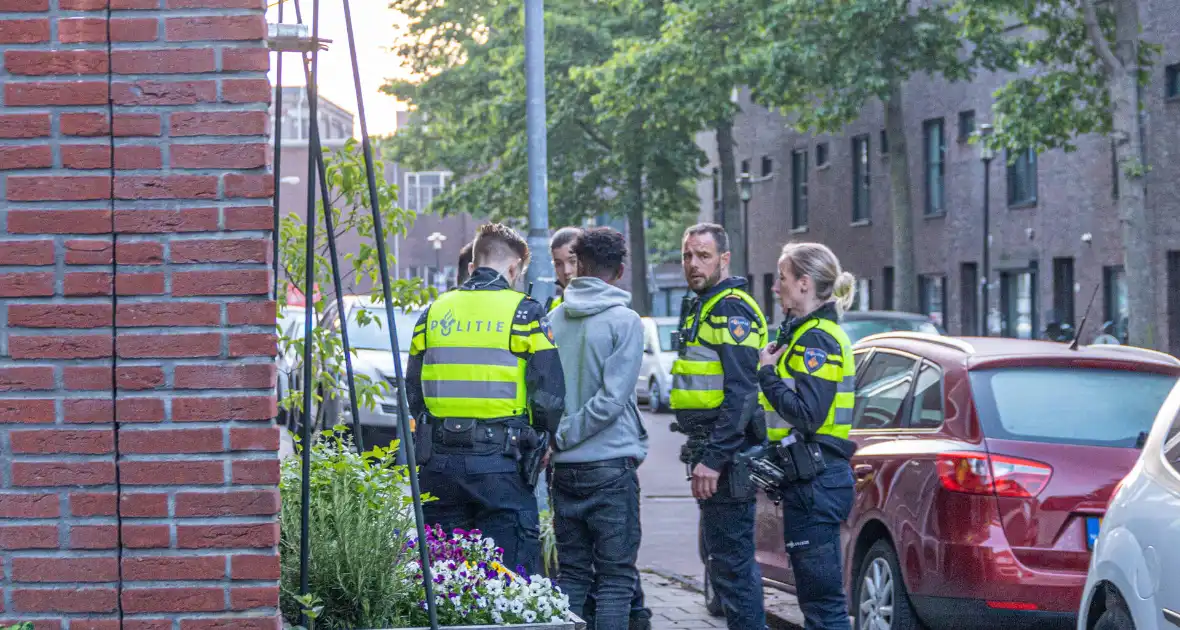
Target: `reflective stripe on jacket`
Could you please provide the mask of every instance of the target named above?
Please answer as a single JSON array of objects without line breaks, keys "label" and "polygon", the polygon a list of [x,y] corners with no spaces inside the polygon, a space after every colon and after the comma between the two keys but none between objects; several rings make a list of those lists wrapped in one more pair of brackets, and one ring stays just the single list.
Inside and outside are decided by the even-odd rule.
[{"label": "reflective stripe on jacket", "polygon": [[[781,355],[775,371],[785,385],[794,390],[799,379],[816,378],[836,383],[836,395],[826,414],[825,421],[816,433],[847,439],[850,431],[855,400],[855,365],[848,336],[836,322],[824,318],[816,317],[800,325],[794,332],[789,343],[789,349]],[[821,358],[816,355],[809,355],[808,349],[798,344],[801,337],[811,329],[818,329],[835,339],[841,350],[840,356],[825,355]],[[793,429],[792,424],[778,414],[764,395],[761,399],[764,408],[770,412],[766,415],[768,439],[778,441],[787,437]]]},{"label": "reflective stripe on jacket", "polygon": [[[675,410],[706,410],[719,408],[724,400],[724,373],[718,352],[709,346],[733,344],[761,349],[766,343],[767,333],[765,319],[755,300],[745,292],[737,289],[722,290],[700,307],[699,314],[691,314],[685,318],[682,331],[696,330],[696,335],[684,343],[672,368],[673,381],[670,396],[670,407]],[[734,295],[743,300],[755,313],[758,321],[746,323],[752,330],[731,330],[731,322],[734,318],[712,315],[713,308],[724,299]],[[735,326],[742,324],[736,321]]]}]

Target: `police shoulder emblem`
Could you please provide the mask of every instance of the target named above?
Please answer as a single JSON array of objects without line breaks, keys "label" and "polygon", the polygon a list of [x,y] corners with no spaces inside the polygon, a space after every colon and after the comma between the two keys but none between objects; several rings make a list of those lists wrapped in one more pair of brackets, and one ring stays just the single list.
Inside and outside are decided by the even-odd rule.
[{"label": "police shoulder emblem", "polygon": [[748,318],[740,316],[732,316],[728,318],[727,326],[730,333],[734,340],[739,343],[743,342],[749,335],[751,331],[751,323]]},{"label": "police shoulder emblem", "polygon": [[828,356],[826,352],[822,350],[814,348],[809,348],[804,351],[803,357],[804,359],[804,365],[809,373],[813,373],[820,368],[827,362]]},{"label": "police shoulder emblem", "polygon": [[550,343],[554,343],[554,335],[549,321],[547,317],[541,317],[539,320],[539,326],[541,331],[549,341]]}]

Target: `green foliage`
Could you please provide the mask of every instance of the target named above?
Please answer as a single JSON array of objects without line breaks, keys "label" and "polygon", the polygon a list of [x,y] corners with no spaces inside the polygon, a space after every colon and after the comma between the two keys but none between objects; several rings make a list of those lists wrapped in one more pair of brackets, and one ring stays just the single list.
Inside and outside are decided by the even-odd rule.
[{"label": "green foliage", "polygon": [[[1076,150],[1075,138],[1086,133],[1108,134],[1112,132],[1111,74],[1087,29],[1081,0],[961,0],[958,9],[962,15],[960,36],[972,44],[991,65],[1012,70],[1023,68],[1033,69],[1011,79],[995,93],[995,133],[988,142],[992,147],[1018,150],[1028,148],[1041,152],[1052,149]],[[1150,78],[1150,67],[1160,48],[1141,41],[1132,60],[1138,67],[1127,69],[1137,74],[1140,85],[1146,85]],[[1111,46],[1115,46],[1115,18],[1109,3],[1096,3],[1096,16],[1104,37]]]},{"label": "green foliage", "polygon": [[318,624],[330,628],[369,628],[392,627],[408,616],[407,604],[413,598],[416,585],[401,578],[395,568],[417,557],[405,546],[415,527],[406,467],[395,465],[397,443],[358,455],[342,425],[323,431],[312,444],[310,473],[309,570],[310,592],[315,594],[315,600],[299,598],[299,567],[301,491],[301,458],[289,458],[282,463],[280,486],[282,509],[280,517],[281,605],[284,616],[294,623],[305,609],[317,610]]},{"label": "green foliage", "polygon": [[34,630],[34,624],[31,622],[20,622],[15,624],[11,625],[0,626],[0,630]]},{"label": "green foliage", "polygon": [[551,510],[547,509],[540,512],[540,538],[542,545],[542,553],[543,567],[545,575],[552,577],[556,574],[558,567],[558,556],[556,535],[554,525],[553,514]]},{"label": "green foliage", "polygon": [[[379,263],[362,151],[358,143],[350,138],[342,148],[334,151],[325,150],[325,173],[332,197],[330,205],[337,240],[350,233],[360,238],[357,251],[341,251],[340,272],[343,290],[349,294],[358,283],[374,287],[368,294],[376,301],[384,300],[379,275]],[[334,310],[336,297],[325,230],[323,202],[317,200],[315,264],[316,291],[313,295],[313,371],[312,388],[317,427],[331,423],[331,404],[322,404],[325,392],[333,398],[347,396],[343,347],[338,327],[328,320]],[[292,285],[305,291],[306,255],[306,226],[303,217],[293,213],[281,218],[279,229],[280,273],[285,281],[279,283],[278,300],[280,315],[290,302]],[[385,181],[382,163],[376,163],[377,195],[387,242],[391,242],[395,234],[404,235],[415,219],[415,214],[396,205],[398,187]],[[425,303],[434,297],[435,291],[422,285],[420,279],[400,280],[392,282],[393,303],[400,307]],[[388,385],[358,373],[355,377],[358,404],[370,409],[375,406],[377,398],[387,393]],[[298,324],[291,331],[279,330],[279,352],[287,356],[301,358],[304,349],[303,326]],[[302,388],[291,382],[279,406],[292,413],[302,412]],[[391,252],[387,251],[388,264],[392,269],[395,262]],[[293,374],[301,374],[301,368],[295,364]]]}]

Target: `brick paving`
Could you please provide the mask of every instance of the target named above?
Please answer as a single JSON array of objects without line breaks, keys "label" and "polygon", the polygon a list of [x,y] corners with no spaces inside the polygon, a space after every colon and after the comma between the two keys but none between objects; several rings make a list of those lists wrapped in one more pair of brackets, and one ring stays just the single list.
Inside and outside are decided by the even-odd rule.
[{"label": "brick paving", "polygon": [[678,628],[694,629],[705,628],[722,628],[726,627],[723,619],[711,617],[705,607],[702,593],[689,590],[676,581],[651,573],[643,573],[643,580],[646,603],[653,613],[652,626],[653,630],[660,630]]}]

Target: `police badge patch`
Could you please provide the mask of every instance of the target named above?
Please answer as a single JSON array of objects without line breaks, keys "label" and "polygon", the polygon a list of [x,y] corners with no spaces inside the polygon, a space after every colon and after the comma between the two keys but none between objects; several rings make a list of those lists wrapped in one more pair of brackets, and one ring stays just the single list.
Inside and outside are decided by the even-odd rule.
[{"label": "police badge patch", "polygon": [[554,335],[549,321],[547,317],[543,317],[539,319],[539,326],[541,331],[549,341],[550,343],[554,343]]},{"label": "police badge patch", "polygon": [[820,368],[826,363],[828,356],[826,352],[822,350],[814,348],[809,348],[804,351],[804,365],[809,373],[813,373]]},{"label": "police badge patch", "polygon": [[743,342],[749,335],[751,331],[751,323],[749,319],[741,316],[730,316],[727,323],[730,334],[737,343]]}]

